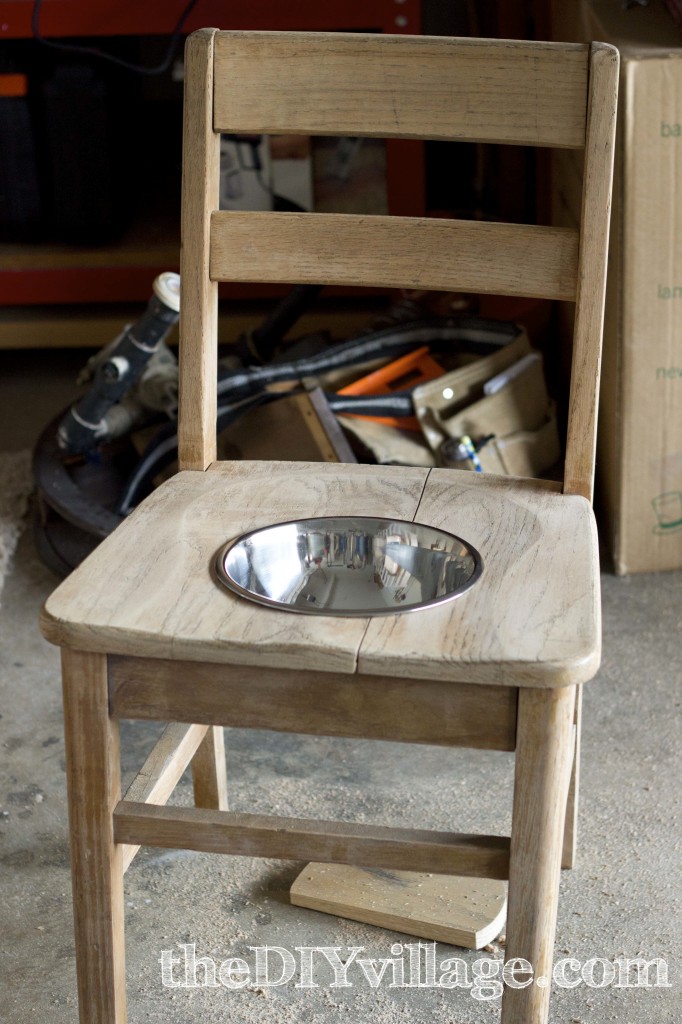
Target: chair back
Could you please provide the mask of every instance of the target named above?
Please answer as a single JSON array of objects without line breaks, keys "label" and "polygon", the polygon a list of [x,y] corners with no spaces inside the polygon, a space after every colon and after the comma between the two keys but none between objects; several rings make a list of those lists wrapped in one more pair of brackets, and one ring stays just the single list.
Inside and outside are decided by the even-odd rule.
[{"label": "chair back", "polygon": [[[260,33],[203,29],[189,37],[186,47],[182,214],[179,460],[181,468],[205,470],[216,458],[216,389],[218,281],[303,283],[467,291],[572,301],[576,303],[564,485],[565,492],[592,497],[618,73],[618,51],[605,44],[573,44],[346,33]],[[219,211],[220,133],[335,135],[468,141],[584,150],[583,216],[578,230],[531,224],[341,214]]]}]

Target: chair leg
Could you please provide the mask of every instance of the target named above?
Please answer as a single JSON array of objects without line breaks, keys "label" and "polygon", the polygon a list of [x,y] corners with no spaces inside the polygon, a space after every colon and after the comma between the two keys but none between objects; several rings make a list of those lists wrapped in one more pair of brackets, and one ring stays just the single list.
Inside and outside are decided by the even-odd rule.
[{"label": "chair leg", "polygon": [[[519,692],[518,728],[510,861],[506,959],[523,958],[533,966],[533,982],[524,988],[505,987],[502,999],[501,1024],[547,1024],[565,813],[571,766],[575,687],[557,689],[538,689],[522,688]],[[518,975],[517,981],[526,981],[528,976]]]},{"label": "chair leg", "polygon": [[578,825],[581,740],[582,694],[583,687],[579,686],[576,690],[575,733],[575,739],[572,771],[569,788],[563,843],[562,862],[562,868],[569,869],[575,867],[577,855]]},{"label": "chair leg", "polygon": [[197,750],[191,762],[195,805],[199,807],[220,810],[228,810],[228,800],[224,737],[224,729],[218,725],[210,728]]},{"label": "chair leg", "polygon": [[64,649],[62,653],[66,758],[79,1007],[81,1024],[126,1024],[123,880],[121,848],[114,843],[112,813],[120,797],[119,724],[108,716],[107,656]]}]

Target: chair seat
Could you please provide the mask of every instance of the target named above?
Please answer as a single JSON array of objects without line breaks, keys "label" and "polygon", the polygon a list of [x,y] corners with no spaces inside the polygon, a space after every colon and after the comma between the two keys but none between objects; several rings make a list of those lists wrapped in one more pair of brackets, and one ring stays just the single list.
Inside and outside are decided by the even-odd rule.
[{"label": "chair seat", "polygon": [[[50,641],[81,650],[123,655],[269,667],[525,686],[560,686],[581,683],[595,675],[601,654],[597,540],[592,511],[587,499],[559,494],[551,484],[449,470],[354,465],[246,462],[214,464],[207,472],[183,471],[159,487],[49,598],[43,610],[43,632]],[[334,514],[384,516],[416,521],[455,533],[478,548],[485,568],[479,582],[458,599],[425,610],[368,619],[300,615],[262,607],[219,587],[212,574],[213,559],[220,545],[248,530],[293,519]]]}]

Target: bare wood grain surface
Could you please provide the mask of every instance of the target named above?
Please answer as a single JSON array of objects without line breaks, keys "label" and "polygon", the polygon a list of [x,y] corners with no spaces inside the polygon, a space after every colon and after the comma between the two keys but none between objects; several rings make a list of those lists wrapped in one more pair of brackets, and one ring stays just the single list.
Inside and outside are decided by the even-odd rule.
[{"label": "bare wood grain surface", "polygon": [[509,839],[505,837],[395,828],[335,821],[326,821],[177,807],[170,808],[122,801],[114,812],[114,830],[117,842],[268,858],[316,860],[338,863],[359,863],[367,866],[504,879],[508,873]]},{"label": "bare wood grain surface", "polygon": [[206,725],[187,724],[173,722],[166,727],[126,792],[125,799],[134,802],[157,803],[162,804],[166,803],[209,729]]},{"label": "bare wood grain surface", "polygon": [[213,280],[307,283],[456,290],[568,300],[575,300],[578,258],[578,233],[570,229],[473,221],[342,214],[281,213],[222,211],[212,214],[210,273]]},{"label": "bare wood grain surface", "polygon": [[428,628],[420,613],[372,620],[363,639],[358,662],[359,673],[394,672],[399,675],[455,679],[532,686],[564,685],[593,678],[600,660],[600,606],[596,527],[588,501],[555,493],[531,481],[438,469],[431,471],[415,518],[420,522],[455,533],[473,544],[482,555],[484,569],[479,583],[457,600],[428,610]]},{"label": "bare wood grain surface", "polygon": [[506,887],[500,880],[441,875],[433,876],[429,873],[379,870],[346,865],[310,863],[304,868],[290,888],[291,904],[431,940],[478,950],[495,938],[503,928],[506,916]]},{"label": "bare wood grain surface", "polygon": [[581,733],[582,723],[583,687],[579,685],[576,689],[576,702],[574,720],[574,746],[572,767],[567,802],[562,851],[562,868],[571,869],[576,866],[578,847],[578,827],[580,796]]},{"label": "bare wood grain surface", "polygon": [[120,800],[120,764],[118,723],[109,719],[106,664],[105,656],[64,649],[62,653],[62,670],[73,899],[80,1020],[89,1024],[126,1024],[123,886],[122,848],[114,841],[112,812]]},{"label": "bare wood grain surface", "polygon": [[598,401],[610,217],[618,87],[619,53],[614,47],[599,43],[592,43],[590,64],[591,86],[584,168],[580,263],[574,333],[564,478],[564,491],[592,499],[595,461]]},{"label": "bare wood grain surface", "polygon": [[[120,654],[281,668],[432,679],[499,685],[563,685],[591,678],[599,663],[599,603],[596,536],[591,508],[584,498],[558,494],[532,482],[444,469],[428,470],[326,464],[223,463],[205,474],[181,474],[161,487],[61,585],[45,606],[43,628],[52,641]],[[336,514],[389,515],[443,528],[467,539],[482,555],[485,571],[476,586],[453,602],[418,612],[368,620],[304,616],[262,608],[219,587],[211,576],[211,562],[220,544],[248,529],[311,515]]]},{"label": "bare wood grain surface", "polygon": [[208,730],[192,761],[191,765],[195,806],[220,810],[228,810],[228,796],[224,734],[223,726],[214,726]]},{"label": "bare wood grain surface", "polygon": [[581,148],[585,131],[587,47],[577,44],[534,44],[521,41],[414,37],[337,33],[325,36],[318,34],[223,32],[216,37],[216,83],[215,130],[229,132],[286,133],[451,139]]},{"label": "bare wood grain surface", "polygon": [[[209,729],[206,725],[186,724],[171,722],[165,729],[125,794],[125,799],[135,802],[166,803]],[[123,871],[126,871],[140,847],[126,846],[122,850]]]},{"label": "bare wood grain surface", "polygon": [[182,191],[180,340],[179,356],[179,463],[181,468],[204,470],[216,457],[217,321],[218,291],[208,274],[209,260],[210,213],[219,207],[220,136],[214,133],[212,125],[213,97],[213,53],[214,29],[204,29],[189,37],[185,49],[185,87]]},{"label": "bare wood grain surface", "polygon": [[249,728],[268,728],[275,725],[278,731],[379,739],[510,751],[515,748],[517,693],[512,687],[499,686],[482,687],[471,684],[335,673],[324,673],[250,667],[191,664],[166,660],[112,657],[109,664],[111,714],[122,718],[195,720]]},{"label": "bare wood grain surface", "polygon": [[[516,753],[508,909],[506,959],[523,958],[533,966],[534,982],[521,990],[505,986],[502,999],[501,1024],[542,1024],[546,1022],[549,1003],[566,803],[573,752],[575,687],[567,687],[550,691],[521,690],[519,701],[519,739]],[[544,987],[536,983],[541,976],[548,982]]]},{"label": "bare wood grain surface", "polygon": [[235,663],[262,667],[355,672],[357,652],[367,621],[362,619],[322,619],[262,608],[233,594],[213,580],[212,565],[219,547],[247,530],[302,517],[341,514],[385,515],[412,520],[428,471],[408,468],[381,470],[370,466],[317,463],[303,464],[243,462],[218,464],[207,473],[181,473],[156,490],[57,590],[46,604],[43,625],[54,641],[106,652],[166,658]]}]

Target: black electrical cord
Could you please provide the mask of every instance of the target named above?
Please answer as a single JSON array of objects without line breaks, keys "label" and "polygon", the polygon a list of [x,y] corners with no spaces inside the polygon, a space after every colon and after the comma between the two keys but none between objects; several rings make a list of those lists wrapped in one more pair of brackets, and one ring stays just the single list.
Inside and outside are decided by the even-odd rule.
[{"label": "black electrical cord", "polygon": [[[335,345],[311,356],[288,362],[234,369],[218,368],[217,396],[218,400],[217,432],[221,431],[253,407],[282,397],[284,395],[267,391],[267,385],[280,381],[297,381],[339,368],[371,362],[378,357],[395,357],[420,345],[428,344],[437,351],[439,342],[449,348],[456,342],[466,351],[487,356],[510,342],[520,333],[517,325],[476,318],[436,318],[397,326],[393,326]],[[123,489],[116,511],[126,516],[152,488],[154,477],[177,456],[177,423],[168,423],[155,435]],[[411,391],[402,391],[376,396],[325,395],[332,412],[366,415],[403,417],[414,415]]]},{"label": "black electrical cord", "polygon": [[197,0],[189,0],[175,26],[172,33],[166,55],[161,63],[154,67],[147,67],[131,63],[106,52],[93,47],[56,42],[52,40],[45,39],[40,32],[39,24],[42,0],[34,0],[32,16],[32,32],[35,40],[45,46],[68,52],[91,56],[114,64],[125,69],[139,74],[152,76],[161,74],[168,70],[174,57],[180,40],[183,27]]}]

